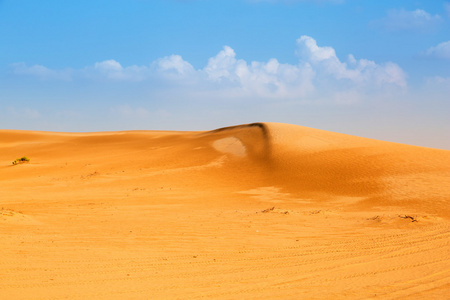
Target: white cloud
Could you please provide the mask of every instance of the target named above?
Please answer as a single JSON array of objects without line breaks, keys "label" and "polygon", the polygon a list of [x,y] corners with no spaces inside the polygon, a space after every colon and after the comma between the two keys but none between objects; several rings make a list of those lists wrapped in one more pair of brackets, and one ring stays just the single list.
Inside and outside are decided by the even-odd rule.
[{"label": "white cloud", "polygon": [[210,58],[207,65],[202,71],[206,73],[208,79],[214,82],[220,82],[229,87],[234,88],[235,93],[248,96],[273,97],[285,97],[289,98],[302,97],[313,90],[312,80],[314,76],[314,72],[311,68],[309,64],[298,65],[282,64],[275,59],[271,59],[267,62],[252,62],[248,63],[241,59],[237,60],[235,52],[232,48],[226,46],[214,57]]},{"label": "white cloud", "polygon": [[216,56],[209,59],[207,65],[204,69],[209,78],[215,81],[220,81],[223,77],[228,79],[233,80],[237,79],[235,75],[235,69],[239,63],[240,64],[245,63],[241,60],[238,62],[235,58],[236,55],[233,49],[226,45],[223,50],[219,52]]},{"label": "white cloud", "polygon": [[169,72],[173,74],[173,73],[177,75],[187,75],[192,74],[196,71],[195,70],[191,64],[183,59],[180,55],[172,55],[160,59],[156,62],[159,69],[163,72]]},{"label": "white cloud", "polygon": [[442,18],[438,15],[432,15],[425,11],[421,9],[417,9],[413,11],[409,11],[402,9],[398,10],[391,10],[387,12],[387,16],[385,18],[372,22],[376,26],[381,27],[389,31],[397,31],[404,32],[409,31],[420,32],[425,33],[435,29],[442,22]]},{"label": "white cloud", "polygon": [[23,75],[36,77],[43,80],[59,80],[70,81],[71,79],[72,72],[70,69],[62,70],[53,70],[41,65],[37,65],[29,66],[22,62],[20,63],[16,63],[11,65],[12,73],[16,75]]},{"label": "white cloud", "polygon": [[92,78],[103,78],[118,81],[141,81],[145,79],[148,72],[148,67],[144,66],[139,66],[133,65],[125,68],[118,62],[112,59],[100,62],[96,62],[93,67],[87,67],[85,71],[85,76]]},{"label": "white cloud", "polygon": [[118,62],[112,59],[100,62],[96,62],[93,67],[85,67],[84,77],[92,78],[126,82],[127,81],[133,81],[138,82],[148,80],[157,76],[161,76],[167,79],[179,79],[194,74],[195,70],[191,64],[183,60],[181,56],[177,55],[173,55],[165,57],[159,59],[147,66],[139,66],[135,65],[124,67]]},{"label": "white cloud", "polygon": [[112,60],[108,60],[101,62],[99,62],[95,63],[94,68],[103,72],[122,72],[123,70],[123,66],[122,68],[121,64],[116,61],[111,59]]},{"label": "white cloud", "polygon": [[431,57],[441,59],[446,59],[450,60],[450,41],[445,42],[441,43],[434,47],[430,47],[430,48],[426,50],[425,55]]},{"label": "white cloud", "polygon": [[94,64],[94,69],[104,75],[108,78],[113,79],[124,79],[125,77],[124,73],[123,72],[123,68],[120,63],[116,61],[111,59],[112,60],[107,60],[102,62],[98,62]]},{"label": "white cloud", "polygon": [[[131,82],[141,82],[140,87],[149,87],[151,95],[159,99],[253,99],[274,99],[278,101],[287,100],[309,102],[319,98],[334,99],[336,103],[352,103],[364,98],[367,89],[376,92],[383,91],[385,87],[403,89],[407,86],[405,73],[399,66],[391,62],[379,64],[366,59],[356,59],[350,54],[346,62],[341,61],[332,47],[321,47],[312,37],[302,36],[297,41],[296,55],[300,58],[297,64],[280,63],[275,57],[264,62],[239,60],[231,47],[225,46],[216,56],[209,58],[207,65],[203,68],[197,70],[179,55],[166,56],[155,61],[146,66],[135,65],[124,67],[119,62],[112,59],[99,62],[80,70],[71,70],[71,76],[76,79],[83,78],[95,80],[126,83]],[[13,66],[16,75],[31,75],[56,79],[63,71],[49,69],[42,66],[28,67],[24,64],[17,64]],[[138,114],[129,107],[113,108],[116,113],[134,115]]]},{"label": "white cloud", "polygon": [[317,71],[325,73],[332,76],[337,80],[346,79],[351,81],[357,85],[374,85],[381,86],[385,84],[392,84],[404,88],[406,87],[406,75],[400,67],[394,63],[390,62],[382,64],[377,64],[373,61],[365,59],[356,60],[353,55],[349,55],[348,60],[348,64],[340,61],[336,54],[334,49],[330,47],[319,47],[314,39],[308,36],[303,36],[297,40],[297,53],[301,59],[305,59],[310,62]]},{"label": "white cloud", "polygon": [[[297,41],[297,45],[301,46],[297,50],[297,55],[304,57],[309,60],[313,62],[317,62],[330,59],[333,60],[337,59],[336,54],[334,49],[330,47],[319,47],[314,39],[308,36],[301,36]],[[305,47],[301,47],[303,43]]]}]

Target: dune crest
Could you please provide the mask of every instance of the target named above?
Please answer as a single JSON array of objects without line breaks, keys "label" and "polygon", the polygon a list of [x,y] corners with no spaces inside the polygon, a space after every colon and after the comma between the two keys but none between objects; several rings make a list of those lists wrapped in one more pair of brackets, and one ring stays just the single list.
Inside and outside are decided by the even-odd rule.
[{"label": "dune crest", "polygon": [[[382,297],[387,299],[411,297],[444,299],[450,292],[450,151],[391,143],[293,125],[274,123],[253,123],[200,132],[134,131],[85,133],[67,133],[0,130],[0,233],[3,276],[0,285],[3,297],[11,299],[86,298],[102,299],[143,298],[229,298],[340,299]],[[27,164],[11,165],[12,160],[25,155],[31,159]]]}]

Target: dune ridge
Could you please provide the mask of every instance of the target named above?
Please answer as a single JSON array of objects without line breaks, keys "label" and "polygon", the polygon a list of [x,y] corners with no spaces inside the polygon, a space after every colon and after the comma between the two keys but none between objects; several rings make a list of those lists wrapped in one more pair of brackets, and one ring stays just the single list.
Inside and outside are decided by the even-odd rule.
[{"label": "dune ridge", "polygon": [[[199,132],[141,131],[70,133],[0,130],[0,202],[1,275],[0,288],[4,297],[13,299],[84,298],[108,299],[115,298],[258,298],[308,299],[381,297],[387,299],[411,297],[445,299],[450,292],[450,151],[385,142],[294,125],[275,123],[253,123]],[[31,159],[29,163],[13,166],[11,161],[25,155]]]}]

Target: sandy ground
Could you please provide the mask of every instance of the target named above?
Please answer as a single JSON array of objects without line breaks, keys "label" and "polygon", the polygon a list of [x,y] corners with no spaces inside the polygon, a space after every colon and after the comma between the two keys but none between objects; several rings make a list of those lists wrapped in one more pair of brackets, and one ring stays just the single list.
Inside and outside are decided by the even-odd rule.
[{"label": "sandy ground", "polygon": [[[56,133],[0,130],[0,299],[212,299],[400,299],[414,297],[418,299],[450,299],[450,151],[439,150],[378,141],[297,126],[273,123],[259,123],[203,132],[177,132],[143,131],[89,133]],[[12,166],[12,160],[27,155],[31,162]]]}]

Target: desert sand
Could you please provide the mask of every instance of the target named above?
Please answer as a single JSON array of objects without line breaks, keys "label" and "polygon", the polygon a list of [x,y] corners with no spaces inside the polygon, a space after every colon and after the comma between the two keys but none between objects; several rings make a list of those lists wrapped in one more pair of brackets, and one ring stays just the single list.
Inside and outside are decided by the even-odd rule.
[{"label": "desert sand", "polygon": [[[450,299],[450,151],[385,142],[298,126],[274,123],[256,123],[201,132],[140,131],[89,133],[64,133],[0,130],[0,299],[7,299],[286,299],[404,299]],[[29,163],[12,165],[13,160],[23,156],[31,158]]]}]

